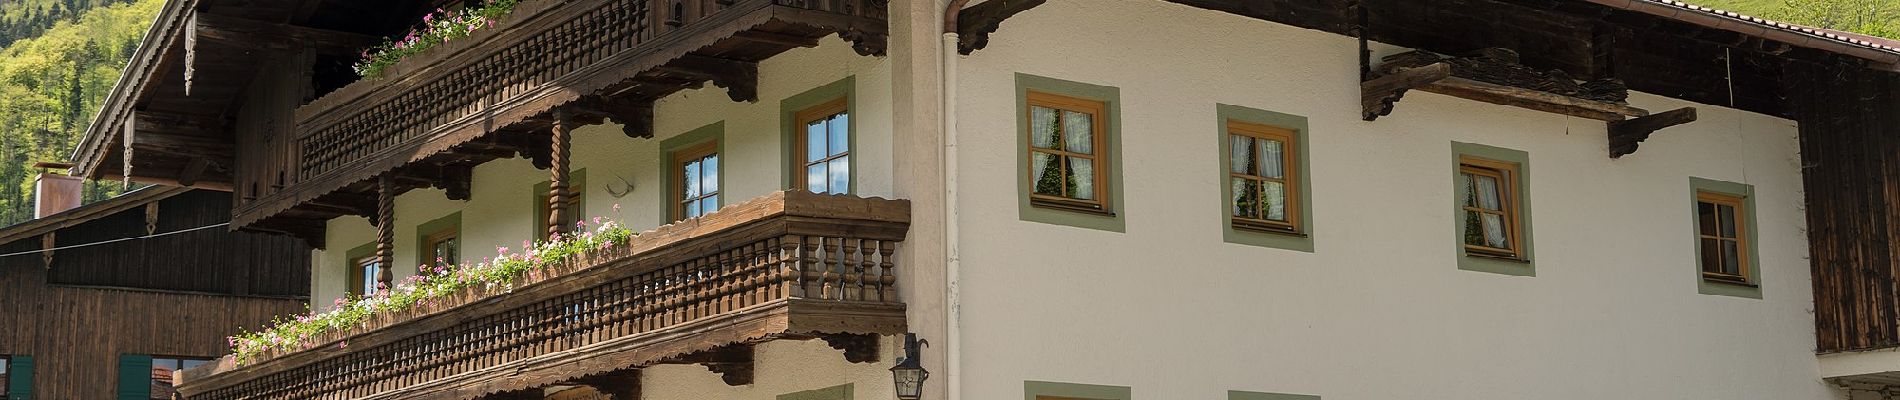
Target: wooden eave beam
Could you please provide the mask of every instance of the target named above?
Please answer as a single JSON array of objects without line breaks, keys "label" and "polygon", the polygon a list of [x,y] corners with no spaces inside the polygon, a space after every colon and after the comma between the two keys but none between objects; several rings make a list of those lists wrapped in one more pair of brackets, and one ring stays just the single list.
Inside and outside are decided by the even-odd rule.
[{"label": "wooden eave beam", "polygon": [[1635,152],[1641,142],[1646,140],[1652,133],[1665,128],[1689,123],[1697,120],[1697,109],[1693,107],[1685,107],[1679,109],[1626,120],[1609,122],[1608,127],[1609,155],[1613,160]]},{"label": "wooden eave beam", "polygon": [[381,42],[380,38],[370,35],[305,27],[290,24],[252,20],[242,17],[200,12],[193,13],[189,36],[197,41],[247,49],[291,51],[311,47],[324,54],[353,54]]},{"label": "wooden eave beam", "polygon": [[622,132],[630,138],[653,138],[654,105],[652,101],[594,96],[588,96],[565,107],[569,112],[595,119],[611,119],[622,125]]},{"label": "wooden eave beam", "polygon": [[640,369],[634,368],[581,378],[574,381],[575,384],[590,387],[600,394],[608,396],[612,400],[640,400],[641,379]]},{"label": "wooden eave beam", "polygon": [[731,99],[738,102],[757,102],[758,71],[756,62],[712,57],[693,54],[687,54],[678,59],[655,69],[660,71],[677,74],[697,79],[707,79],[717,86],[726,88]]},{"label": "wooden eave beam", "polygon": [[1421,67],[1404,69],[1362,82],[1362,118],[1367,121],[1373,121],[1382,116],[1390,115],[1395,105],[1403,96],[1408,91],[1448,79],[1451,74],[1451,68],[1449,64],[1441,62]]},{"label": "wooden eave beam", "polygon": [[721,375],[722,381],[731,386],[739,386],[748,385],[753,382],[754,358],[754,346],[749,344],[737,344],[713,350],[684,355],[662,363],[667,364],[700,364],[710,371]]}]

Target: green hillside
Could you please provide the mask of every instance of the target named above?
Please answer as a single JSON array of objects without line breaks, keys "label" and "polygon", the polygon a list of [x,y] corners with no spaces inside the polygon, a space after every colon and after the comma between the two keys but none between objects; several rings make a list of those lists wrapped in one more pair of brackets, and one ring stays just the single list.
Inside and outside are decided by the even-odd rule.
[{"label": "green hillside", "polygon": [[[163,0],[138,0],[132,3],[117,2],[84,11],[69,18],[57,20],[36,36],[14,41],[0,50],[0,154],[8,158],[0,162],[0,225],[16,223],[31,218],[33,177],[38,171],[31,170],[29,165],[41,161],[64,161],[109,92],[151,21],[163,4]],[[88,5],[92,2],[66,0],[8,2],[0,8],[0,27],[14,10],[31,9],[32,4],[51,4],[64,11],[69,4]],[[116,185],[88,183],[86,201],[95,201],[118,193]]]},{"label": "green hillside", "polygon": [[1860,33],[1891,38],[1900,38],[1900,0],[1689,0],[1690,3],[1776,20],[1812,26]]}]

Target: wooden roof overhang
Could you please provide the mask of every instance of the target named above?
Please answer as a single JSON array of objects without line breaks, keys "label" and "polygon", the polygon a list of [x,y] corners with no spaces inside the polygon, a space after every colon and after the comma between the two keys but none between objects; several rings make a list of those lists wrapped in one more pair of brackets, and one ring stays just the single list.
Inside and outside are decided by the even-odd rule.
[{"label": "wooden roof overhang", "polygon": [[882,55],[886,25],[883,4],[880,0],[813,2],[782,0],[717,0],[677,3],[671,11],[645,0],[529,0],[493,28],[444,45],[390,68],[382,78],[355,82],[296,109],[295,143],[278,159],[289,175],[256,187],[242,187],[233,226],[298,233],[320,235],[321,221],[344,215],[371,215],[382,175],[394,176],[397,192],[426,187],[445,188],[451,198],[466,198],[472,167],[497,158],[525,157],[539,168],[550,168],[550,133],[557,108],[580,114],[582,123],[619,122],[630,137],[652,137],[652,102],[662,97],[709,82],[725,88],[734,101],[756,101],[757,62],[793,48],[815,46],[820,38],[836,33],[852,42],[861,55]]},{"label": "wooden roof overhang", "polygon": [[[164,5],[72,155],[74,175],[97,179],[123,179],[151,183],[231,191],[236,163],[235,136],[258,132],[240,132],[231,124],[247,87],[274,60],[305,49],[322,54],[352,54],[381,40],[376,34],[350,30],[375,30],[357,26],[328,29],[305,26],[325,13],[321,7],[353,2],[349,0],[170,0]],[[388,8],[416,8],[420,0],[389,1]]]},{"label": "wooden roof overhang", "polygon": [[638,392],[638,369],[655,364],[701,364],[732,386],[752,383],[753,344],[776,340],[824,340],[851,362],[874,362],[880,357],[878,336],[906,332],[905,305],[899,299],[895,254],[908,229],[909,201],[816,194],[800,190],[777,192],[735,204],[708,215],[659,227],[612,247],[598,249],[516,279],[506,287],[470,287],[400,311],[380,314],[359,326],[310,338],[301,350],[267,352],[242,361],[230,355],[212,364],[179,372],[176,383],[183,398],[197,400],[280,398],[424,399],[508,398],[490,395],[541,391],[548,387],[593,386],[604,392]]},{"label": "wooden roof overhang", "polygon": [[[1888,42],[1779,23],[1662,0],[1284,0],[1165,0],[1175,3],[1446,54],[1463,55],[1494,47],[1520,52],[1522,65],[1543,70],[1560,70],[1577,79],[1616,78],[1635,90],[1701,103],[1720,105],[1777,116],[1792,117],[1781,82],[1785,63],[1801,62],[1892,71],[1900,64],[1900,51]],[[1042,0],[988,0],[963,9],[957,22],[964,53],[986,46],[990,32],[1007,32],[1006,18],[1042,4]],[[1364,66],[1370,74],[1376,60]]]}]

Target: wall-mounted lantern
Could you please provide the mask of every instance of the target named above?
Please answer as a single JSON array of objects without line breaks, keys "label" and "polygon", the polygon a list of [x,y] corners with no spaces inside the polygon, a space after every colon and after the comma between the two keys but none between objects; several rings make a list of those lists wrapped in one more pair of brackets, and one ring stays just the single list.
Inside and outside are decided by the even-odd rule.
[{"label": "wall-mounted lantern", "polygon": [[921,366],[920,359],[919,342],[914,333],[905,333],[904,338],[904,352],[897,364],[890,369],[893,374],[895,389],[898,399],[903,400],[917,400],[921,398],[924,382],[930,374]]}]

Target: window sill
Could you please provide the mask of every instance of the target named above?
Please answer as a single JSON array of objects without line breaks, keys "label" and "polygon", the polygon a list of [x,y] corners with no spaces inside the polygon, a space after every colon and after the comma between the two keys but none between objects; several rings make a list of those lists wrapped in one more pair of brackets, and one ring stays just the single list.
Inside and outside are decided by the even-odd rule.
[{"label": "window sill", "polygon": [[1308,235],[1299,231],[1279,226],[1249,223],[1241,221],[1236,221],[1230,224],[1235,231],[1251,233],[1271,234],[1302,238],[1308,237]]},{"label": "window sill", "polygon": [[1518,257],[1495,255],[1479,253],[1466,252],[1465,257],[1516,263],[1529,264],[1532,262],[1528,259]]},{"label": "window sill", "polygon": [[1075,204],[1037,199],[1031,199],[1030,204],[1033,207],[1101,216],[1113,218],[1117,216],[1114,212],[1106,210],[1090,205],[1079,205]]},{"label": "window sill", "polygon": [[1705,275],[1702,281],[1711,284],[1747,288],[1759,288],[1758,284],[1734,278],[1714,276],[1709,276]]}]

